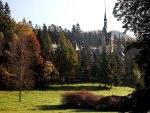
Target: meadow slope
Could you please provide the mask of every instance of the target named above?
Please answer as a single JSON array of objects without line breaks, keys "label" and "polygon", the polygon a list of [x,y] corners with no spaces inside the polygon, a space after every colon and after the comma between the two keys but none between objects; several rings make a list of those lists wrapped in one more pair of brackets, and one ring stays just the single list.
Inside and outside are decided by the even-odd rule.
[{"label": "meadow slope", "polygon": [[22,102],[18,102],[18,91],[0,91],[0,113],[56,113],[83,112],[87,113],[88,112],[92,113],[93,112],[99,112],[97,111],[85,109],[66,109],[62,108],[59,106],[61,103],[61,94],[62,94],[67,91],[80,90],[88,90],[95,94],[107,96],[112,95],[118,95],[123,96],[128,94],[132,92],[133,90],[132,88],[126,87],[112,87],[112,89],[106,90],[102,89],[104,88],[99,87],[99,84],[95,83],[89,83],[85,84],[79,84],[69,85],[65,85],[61,87],[60,85],[54,85],[49,88],[50,89],[45,90],[41,90],[23,91],[22,94]]}]

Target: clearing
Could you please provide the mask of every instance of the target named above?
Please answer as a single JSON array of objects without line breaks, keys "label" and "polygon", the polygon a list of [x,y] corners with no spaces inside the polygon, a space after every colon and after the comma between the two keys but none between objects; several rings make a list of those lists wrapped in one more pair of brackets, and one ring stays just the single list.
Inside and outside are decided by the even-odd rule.
[{"label": "clearing", "polygon": [[0,91],[0,113],[23,113],[58,113],[81,112],[85,113],[90,112],[90,113],[95,112],[99,112],[97,111],[85,109],[66,109],[62,108],[59,106],[61,103],[61,94],[62,94],[67,91],[77,90],[83,90],[83,89],[91,91],[93,93],[100,95],[108,96],[111,95],[118,95],[123,96],[128,94],[132,92],[133,90],[132,88],[126,87],[112,87],[112,89],[106,90],[100,87],[98,83],[89,83],[85,84],[79,84],[67,85],[63,85],[62,87],[59,85],[55,85],[51,86],[48,90],[41,90],[23,91],[22,94],[22,102],[18,102],[18,91]]}]

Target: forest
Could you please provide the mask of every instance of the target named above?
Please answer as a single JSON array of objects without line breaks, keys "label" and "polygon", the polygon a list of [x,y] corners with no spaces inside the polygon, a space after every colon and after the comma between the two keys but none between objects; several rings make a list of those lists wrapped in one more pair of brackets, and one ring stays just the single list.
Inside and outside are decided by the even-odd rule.
[{"label": "forest", "polygon": [[[115,34],[113,37],[113,41],[112,42],[114,49],[113,51],[107,51],[105,47],[102,48],[102,52],[99,52],[99,48],[102,36],[102,30],[94,31],[84,32],[79,24],[79,23],[72,25],[71,31],[61,26],[52,24],[50,25],[43,24],[43,26],[37,25],[33,26],[31,21],[27,21],[24,17],[20,22],[16,22],[14,18],[11,17],[11,10],[7,2],[5,4],[0,0],[0,90],[20,90],[20,102],[21,100],[21,90],[31,90],[40,89],[44,90],[52,85],[61,85],[59,86],[81,83],[95,83],[104,84],[104,88],[109,88],[123,86],[127,86],[133,88],[136,86],[136,88],[141,89],[132,94],[133,98],[130,101],[135,99],[137,103],[139,102],[137,98],[133,96],[142,92],[145,98],[150,99],[148,95],[150,91],[149,89],[150,83],[150,72],[149,74],[150,66],[150,54],[149,44],[150,40],[149,35],[150,37],[149,25],[150,7],[150,2],[146,0],[142,3],[139,1],[131,1],[127,2],[123,0],[118,0],[114,8],[113,15],[120,20],[124,19],[123,23],[126,30],[130,30],[134,32],[136,39],[127,39],[119,34],[118,38]],[[134,9],[128,12],[129,14],[125,15],[126,9],[130,2],[134,5],[129,8]],[[72,95],[67,93],[63,98],[70,98],[66,95]],[[135,4],[139,4],[137,12]],[[148,15],[143,16],[144,12]],[[110,30],[109,35],[113,34]],[[139,11],[143,12],[143,13],[138,14]],[[147,110],[147,107],[141,110]],[[136,13],[137,17],[133,18],[135,15]],[[121,11],[122,15],[118,12]],[[143,8],[147,6],[147,9]]]},{"label": "forest", "polygon": [[[125,47],[130,43],[131,43],[135,40],[126,40],[123,36],[115,40],[114,43],[117,47],[113,53],[104,51],[101,55],[97,50],[92,49],[92,47],[98,48],[100,44],[100,37],[101,31],[83,32],[80,27],[78,23],[72,26],[72,30],[63,29],[61,26],[57,26],[53,24],[46,26],[44,23],[42,27],[37,25],[34,28],[31,21],[27,22],[25,18],[20,22],[17,23],[11,16],[11,11],[7,3],[3,4],[1,0],[1,14],[0,43],[0,55],[1,59],[0,64],[1,64],[0,89],[16,89],[21,86],[25,89],[40,88],[45,87],[50,84],[57,84],[81,82],[95,82],[118,86],[121,85],[133,86],[137,83],[142,84],[142,79],[140,76],[140,72],[137,66],[132,59],[133,59],[135,54],[137,54],[137,50],[133,49],[127,52],[123,62],[118,51],[117,50],[121,44]],[[121,51],[124,52],[124,50]]]}]

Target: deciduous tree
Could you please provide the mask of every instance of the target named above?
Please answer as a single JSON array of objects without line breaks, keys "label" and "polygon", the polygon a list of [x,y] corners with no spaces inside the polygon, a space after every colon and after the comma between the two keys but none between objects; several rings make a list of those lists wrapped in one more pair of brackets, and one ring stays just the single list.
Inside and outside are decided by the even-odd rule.
[{"label": "deciduous tree", "polygon": [[22,99],[21,96],[21,92],[23,87],[28,88],[34,87],[33,86],[34,82],[32,76],[32,72],[31,68],[32,62],[32,58],[33,54],[29,47],[28,48],[28,43],[29,39],[27,36],[26,38],[22,32],[19,36],[21,38],[17,41],[14,41],[12,44],[11,48],[12,58],[10,66],[10,71],[11,69],[12,74],[14,74],[14,77],[15,75],[18,81],[16,85],[19,87],[19,101],[23,100]]}]

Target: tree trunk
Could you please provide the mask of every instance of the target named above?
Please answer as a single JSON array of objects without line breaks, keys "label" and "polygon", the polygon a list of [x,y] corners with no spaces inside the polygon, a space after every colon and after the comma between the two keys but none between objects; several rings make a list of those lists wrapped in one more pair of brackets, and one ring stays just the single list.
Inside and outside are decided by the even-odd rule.
[{"label": "tree trunk", "polygon": [[20,84],[19,93],[19,102],[23,101],[22,100],[22,94],[21,96],[22,90],[22,83]]},{"label": "tree trunk", "polygon": [[106,82],[105,84],[105,89],[106,87]]},{"label": "tree trunk", "polygon": [[61,86],[63,86],[63,84],[64,78],[62,73],[61,78]]},{"label": "tree trunk", "polygon": [[69,85],[70,83],[70,76],[69,78]]}]

